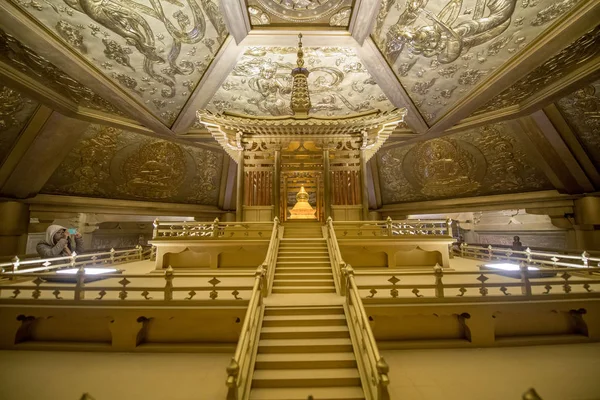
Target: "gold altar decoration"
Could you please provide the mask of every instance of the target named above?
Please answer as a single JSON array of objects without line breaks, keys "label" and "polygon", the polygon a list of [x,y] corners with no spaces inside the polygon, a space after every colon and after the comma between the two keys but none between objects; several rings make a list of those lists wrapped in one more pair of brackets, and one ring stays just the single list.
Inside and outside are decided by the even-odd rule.
[{"label": "gold altar decoration", "polygon": [[294,206],[290,211],[290,215],[289,219],[316,219],[315,213],[315,209],[308,203],[309,197],[308,193],[304,190],[306,189],[302,185],[300,191],[297,193],[296,198],[297,202]]}]

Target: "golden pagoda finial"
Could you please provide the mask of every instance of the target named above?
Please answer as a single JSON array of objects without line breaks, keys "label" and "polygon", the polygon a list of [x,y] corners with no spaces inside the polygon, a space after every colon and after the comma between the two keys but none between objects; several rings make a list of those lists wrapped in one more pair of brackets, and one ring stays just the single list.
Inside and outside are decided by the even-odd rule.
[{"label": "golden pagoda finial", "polygon": [[301,32],[298,36],[299,40],[298,44],[297,61],[297,67],[292,70],[292,74],[293,80],[291,98],[291,107],[295,116],[307,118],[311,105],[307,79],[309,72],[304,66],[304,55],[302,43],[302,36]]}]

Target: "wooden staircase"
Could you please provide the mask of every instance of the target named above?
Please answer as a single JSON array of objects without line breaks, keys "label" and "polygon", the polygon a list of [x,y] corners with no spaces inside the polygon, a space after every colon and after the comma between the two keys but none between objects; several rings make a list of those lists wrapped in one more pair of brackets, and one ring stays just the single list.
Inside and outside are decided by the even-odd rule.
[{"label": "wooden staircase", "polygon": [[[280,243],[272,292],[274,296],[295,296],[299,294],[311,294],[311,305],[283,306],[266,306],[261,329],[250,394],[250,400],[306,400],[310,395],[316,400],[365,400],[343,307],[339,305],[326,305],[335,289],[326,241],[322,236],[321,224],[312,222],[285,223],[284,236]],[[324,298],[323,304],[318,304],[319,295]]]}]

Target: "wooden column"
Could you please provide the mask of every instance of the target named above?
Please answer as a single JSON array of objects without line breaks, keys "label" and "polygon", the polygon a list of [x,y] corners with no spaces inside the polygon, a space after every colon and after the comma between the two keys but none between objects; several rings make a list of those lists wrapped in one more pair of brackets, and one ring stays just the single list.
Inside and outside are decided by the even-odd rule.
[{"label": "wooden column", "polygon": [[325,219],[331,216],[331,176],[330,169],[329,150],[323,150],[324,186],[324,195]]},{"label": "wooden column", "polygon": [[365,150],[360,150],[360,167],[361,177],[360,182],[361,186],[362,208],[363,220],[368,220],[369,207],[368,200],[368,194],[367,181],[368,183],[367,174],[367,163]]},{"label": "wooden column", "polygon": [[285,221],[287,220],[287,191],[288,193],[287,184],[287,176],[284,177],[283,195],[282,193],[283,201],[283,205],[282,210],[281,210],[283,214],[282,216],[282,220]]},{"label": "wooden column", "polygon": [[243,215],[244,183],[245,179],[244,172],[244,154],[241,150],[238,158],[237,181],[237,187],[236,210],[236,221],[243,221]]},{"label": "wooden column", "polygon": [[277,148],[274,153],[273,181],[272,189],[272,197],[273,195],[272,203],[274,206],[274,212],[275,216],[279,216],[280,210],[280,191],[281,193],[280,184],[280,178],[281,180],[280,174],[281,166],[280,168],[281,160],[281,151]]}]

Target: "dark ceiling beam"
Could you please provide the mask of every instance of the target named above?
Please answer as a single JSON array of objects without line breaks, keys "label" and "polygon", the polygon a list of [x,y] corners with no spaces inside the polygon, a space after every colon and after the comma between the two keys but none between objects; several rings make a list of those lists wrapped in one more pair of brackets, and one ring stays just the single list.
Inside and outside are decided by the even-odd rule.
[{"label": "dark ceiling beam", "polygon": [[222,14],[228,31],[235,40],[236,44],[238,44],[247,36],[251,29],[251,25],[246,7],[246,4],[244,0],[219,0],[220,9]]},{"label": "dark ceiling beam", "polygon": [[362,46],[365,40],[371,33],[374,27],[377,15],[379,12],[381,5],[381,0],[356,0],[353,9],[349,25],[349,31],[358,44]]},{"label": "dark ceiling beam", "polygon": [[57,112],[41,106],[36,112],[19,138],[13,149],[0,169],[0,196],[21,199],[31,197],[37,194],[77,143],[89,125],[89,122],[67,117]]},{"label": "dark ceiling beam", "polygon": [[357,48],[357,52],[361,60],[373,78],[390,101],[395,107],[407,109],[407,114],[404,120],[415,133],[422,134],[428,131],[429,127],[405,90],[372,39],[369,36],[364,42],[363,46]]},{"label": "dark ceiling beam", "polygon": [[508,62],[498,68],[485,79],[473,90],[455,104],[453,108],[434,123],[427,135],[428,139],[439,136],[462,120],[468,117],[479,108],[487,103],[497,94],[509,88],[514,82],[531,72],[545,61],[551,55],[558,53],[572,42],[597,26],[600,19],[600,2],[596,0],[583,0],[556,23],[532,41],[526,50],[521,52]]},{"label": "dark ceiling beam", "polygon": [[554,127],[542,111],[538,111],[531,116],[508,122],[508,126],[524,140],[530,142],[524,146],[526,150],[533,159],[533,163],[543,171],[551,182],[558,190],[571,194],[590,192],[594,190],[593,186]]},{"label": "dark ceiling beam", "polygon": [[569,158],[573,158],[587,178],[596,190],[600,190],[600,166],[596,166],[580,143],[577,137],[556,106],[552,104],[532,115],[540,127],[548,127],[547,130],[553,135],[560,135],[560,141],[557,137],[555,140],[563,143],[559,145],[567,150]]},{"label": "dark ceiling beam", "polygon": [[242,51],[242,46],[238,46],[235,42],[232,36],[228,36],[199,82],[174,123],[171,130],[178,135],[183,135],[187,134],[197,120],[196,113],[199,109],[204,109],[225,80],[234,67]]},{"label": "dark ceiling beam", "polygon": [[135,117],[138,121],[156,133],[161,135],[172,136],[172,132],[156,117],[108,78],[104,76],[92,67],[77,54],[52,37],[41,27],[17,7],[3,0],[0,4],[0,25],[2,29],[33,50],[38,55],[47,60],[72,77],[76,77],[78,81],[112,104],[115,108]]}]

